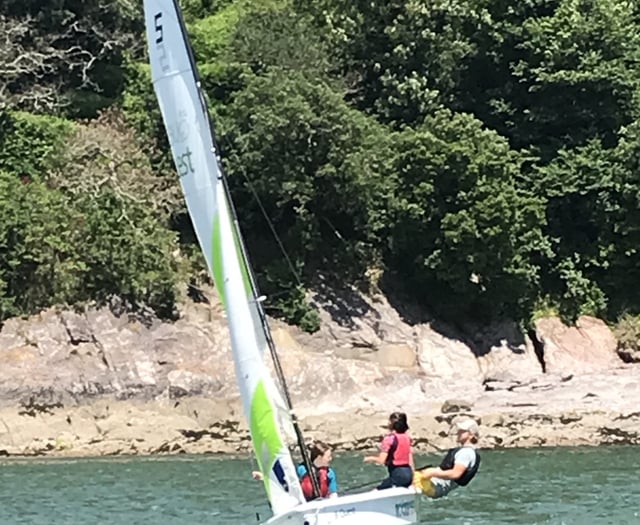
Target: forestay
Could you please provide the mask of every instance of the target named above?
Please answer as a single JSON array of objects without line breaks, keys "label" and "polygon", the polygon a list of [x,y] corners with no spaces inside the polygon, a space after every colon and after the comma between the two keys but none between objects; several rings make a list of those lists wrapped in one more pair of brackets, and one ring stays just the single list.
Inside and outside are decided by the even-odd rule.
[{"label": "forestay", "polygon": [[290,414],[265,365],[264,358],[267,341],[257,302],[236,227],[232,220],[231,209],[218,160],[205,101],[179,9],[173,0],[144,0],[144,6],[152,79],[190,215],[201,247],[227,313],[237,378],[258,464],[263,475],[268,498],[275,514],[284,513],[304,500],[293,462],[284,438],[291,425]]}]

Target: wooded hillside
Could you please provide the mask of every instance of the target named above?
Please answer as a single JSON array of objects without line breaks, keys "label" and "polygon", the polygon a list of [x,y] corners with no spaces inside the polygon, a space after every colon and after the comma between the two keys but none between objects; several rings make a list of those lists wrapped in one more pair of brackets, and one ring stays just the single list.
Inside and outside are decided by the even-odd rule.
[{"label": "wooded hillside", "polygon": [[[385,2],[321,0],[183,0],[182,5],[209,102],[233,196],[262,290],[270,296],[269,312],[313,330],[318,321],[304,293],[321,279],[368,288],[390,287],[442,317],[486,322],[507,317],[527,323],[537,315],[557,312],[568,319],[588,313],[613,321],[640,313],[640,163],[640,4],[626,0],[389,0]],[[179,188],[149,77],[141,3],[136,0],[61,0],[43,5],[33,0],[7,0],[0,7],[0,235],[0,320],[50,306],[121,298],[127,306],[171,317],[187,282],[196,287],[205,274]],[[257,195],[301,279],[296,281],[253,193]]]}]

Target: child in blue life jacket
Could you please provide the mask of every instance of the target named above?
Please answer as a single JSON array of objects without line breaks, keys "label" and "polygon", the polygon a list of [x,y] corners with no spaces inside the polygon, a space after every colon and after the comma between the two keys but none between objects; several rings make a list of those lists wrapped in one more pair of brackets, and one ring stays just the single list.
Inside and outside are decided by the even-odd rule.
[{"label": "child in blue life jacket", "polygon": [[[332,459],[332,450],[327,444],[321,441],[314,441],[309,448],[310,460],[312,464],[312,469],[320,492],[319,497],[337,497],[337,481],[335,472],[330,466]],[[314,499],[314,494],[312,481],[305,465],[301,464],[297,468],[297,474],[300,479],[303,492],[307,501]]]},{"label": "child in blue life jacket", "polygon": [[[332,459],[332,451],[328,444],[318,440],[312,443],[309,447],[309,454],[312,465],[312,473],[315,477],[319,491],[318,496],[324,498],[337,496],[337,480],[335,472],[330,466]],[[315,499],[313,484],[310,476],[304,463],[297,466],[297,472],[303,493],[307,501]],[[253,479],[260,480],[264,479],[262,473],[258,471],[252,471]]]}]

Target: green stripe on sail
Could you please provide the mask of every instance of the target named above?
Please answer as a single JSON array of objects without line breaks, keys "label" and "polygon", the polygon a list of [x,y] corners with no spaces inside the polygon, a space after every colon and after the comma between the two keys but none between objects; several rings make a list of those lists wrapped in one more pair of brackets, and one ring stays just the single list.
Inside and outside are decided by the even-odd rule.
[{"label": "green stripe on sail", "polygon": [[[226,308],[224,279],[224,275],[222,253],[221,226],[218,213],[214,218],[212,237],[212,244],[213,278],[223,304]],[[234,240],[234,244],[237,260],[240,267],[244,286],[247,297],[254,297],[248,270],[242,252],[238,231],[232,225],[232,231]],[[234,224],[230,219],[230,224]]]},{"label": "green stripe on sail", "polygon": [[270,497],[269,482],[270,471],[278,454],[284,446],[279,434],[273,407],[266,390],[263,379],[257,385],[251,402],[250,423],[250,428],[257,460],[264,477],[267,494]]},{"label": "green stripe on sail", "polygon": [[242,277],[246,292],[248,297],[253,297],[253,291],[250,279],[249,274],[245,261],[241,247],[240,240],[240,236],[237,228],[233,228],[234,239],[236,252],[241,270],[242,274]]},{"label": "green stripe on sail", "polygon": [[215,214],[214,218],[212,236],[212,259],[213,269],[212,267],[214,282],[224,307],[226,308],[225,290],[223,274],[222,249],[221,242],[221,235],[219,215]]}]

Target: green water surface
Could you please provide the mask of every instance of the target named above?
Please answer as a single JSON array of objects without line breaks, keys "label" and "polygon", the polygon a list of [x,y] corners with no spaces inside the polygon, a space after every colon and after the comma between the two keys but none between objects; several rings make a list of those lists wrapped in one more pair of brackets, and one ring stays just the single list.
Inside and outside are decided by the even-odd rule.
[{"label": "green water surface", "polygon": [[[252,462],[248,459],[205,456],[152,458],[66,459],[48,459],[4,460],[0,462],[0,524],[58,525],[104,524],[117,525],[180,525],[184,524],[247,525],[257,523],[257,513],[264,519],[270,515],[264,500],[261,483],[251,480]],[[574,525],[583,524],[640,525],[640,447],[602,447],[596,448],[483,451],[481,472],[470,485],[441,500],[425,500],[422,523],[468,525],[536,524]],[[384,471],[379,467],[361,464],[361,456],[343,455],[333,460],[341,491],[369,482],[375,483]],[[436,461],[434,457],[420,457],[417,463]]]}]

